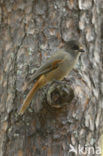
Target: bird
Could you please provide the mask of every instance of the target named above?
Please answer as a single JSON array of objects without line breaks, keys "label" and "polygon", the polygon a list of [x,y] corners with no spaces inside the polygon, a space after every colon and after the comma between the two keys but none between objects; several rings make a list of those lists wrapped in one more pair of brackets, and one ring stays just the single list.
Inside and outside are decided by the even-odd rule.
[{"label": "bird", "polygon": [[69,74],[77,62],[79,57],[82,52],[85,52],[82,45],[80,44],[78,40],[72,40],[65,43],[64,43],[63,47],[58,49],[55,53],[55,54],[50,57],[34,74],[31,79],[29,83],[28,84],[33,81],[33,83],[35,79],[35,83],[34,83],[32,88],[27,95],[22,105],[21,106],[20,110],[18,112],[19,115],[23,115],[28,106],[29,106],[34,95],[38,90],[50,82],[54,80],[61,80],[68,74]]}]

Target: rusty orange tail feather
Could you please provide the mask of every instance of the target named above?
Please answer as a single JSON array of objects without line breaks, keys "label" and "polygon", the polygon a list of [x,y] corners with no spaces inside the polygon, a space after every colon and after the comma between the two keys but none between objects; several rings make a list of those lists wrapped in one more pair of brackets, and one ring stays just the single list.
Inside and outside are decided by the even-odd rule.
[{"label": "rusty orange tail feather", "polygon": [[29,93],[28,94],[26,98],[23,103],[23,104],[20,109],[18,113],[20,115],[22,115],[25,111],[29,105],[35,93],[39,88],[43,87],[46,83],[46,79],[44,75],[42,75],[36,82]]}]

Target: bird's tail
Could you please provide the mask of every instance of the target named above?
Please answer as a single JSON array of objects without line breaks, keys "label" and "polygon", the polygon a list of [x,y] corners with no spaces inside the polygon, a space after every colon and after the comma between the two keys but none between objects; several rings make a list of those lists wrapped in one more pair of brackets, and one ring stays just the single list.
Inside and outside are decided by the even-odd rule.
[{"label": "bird's tail", "polygon": [[43,74],[41,77],[40,75],[40,77],[36,82],[33,87],[28,94],[25,100],[24,101],[24,102],[19,111],[18,114],[21,115],[23,114],[29,105],[34,95],[38,89],[42,87],[47,83],[46,78]]}]

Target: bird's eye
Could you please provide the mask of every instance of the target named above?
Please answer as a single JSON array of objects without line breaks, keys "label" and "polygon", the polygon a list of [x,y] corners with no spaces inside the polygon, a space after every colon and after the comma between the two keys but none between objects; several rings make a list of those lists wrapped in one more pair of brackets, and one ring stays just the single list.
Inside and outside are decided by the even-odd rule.
[{"label": "bird's eye", "polygon": [[78,45],[73,45],[72,49],[74,50],[78,50],[79,49]]}]

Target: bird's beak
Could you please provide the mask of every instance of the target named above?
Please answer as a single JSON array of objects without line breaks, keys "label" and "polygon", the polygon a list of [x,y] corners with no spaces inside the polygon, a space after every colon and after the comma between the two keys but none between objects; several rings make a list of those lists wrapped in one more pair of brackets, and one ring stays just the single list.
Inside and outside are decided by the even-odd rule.
[{"label": "bird's beak", "polygon": [[81,52],[85,52],[85,51],[82,46],[80,46],[79,51]]},{"label": "bird's beak", "polygon": [[84,49],[79,49],[80,52],[85,52]]}]

